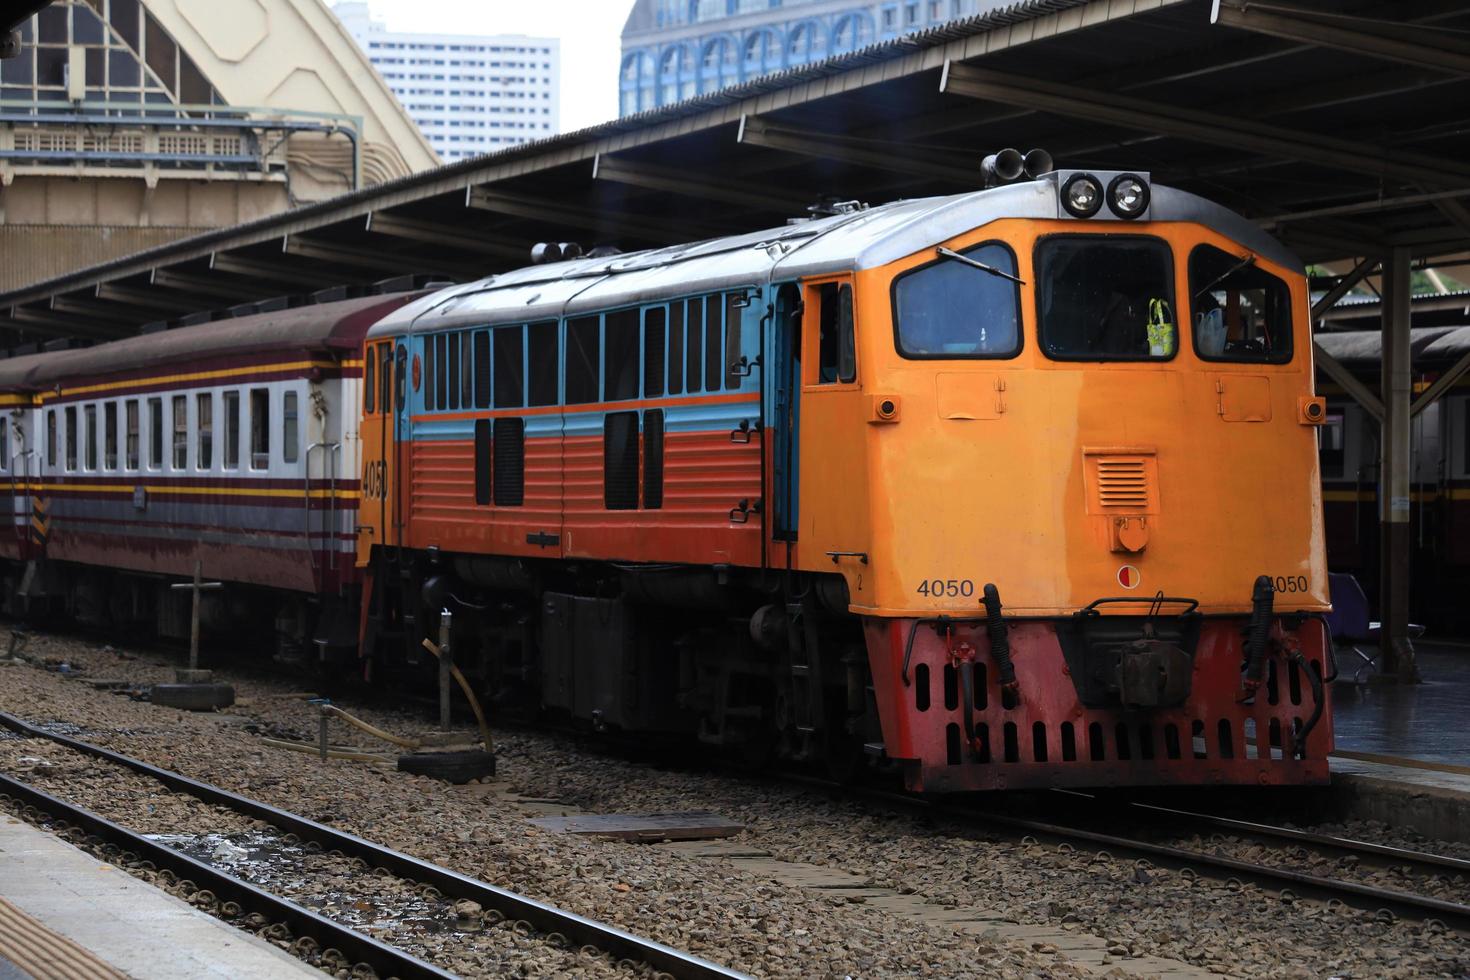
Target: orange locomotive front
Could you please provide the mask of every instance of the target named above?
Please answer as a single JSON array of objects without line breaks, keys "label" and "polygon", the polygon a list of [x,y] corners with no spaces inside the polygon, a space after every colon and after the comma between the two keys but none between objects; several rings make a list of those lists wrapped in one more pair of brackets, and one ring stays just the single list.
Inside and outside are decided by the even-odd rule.
[{"label": "orange locomotive front", "polygon": [[858,209],[754,235],[653,252],[556,262],[421,300],[373,329],[368,356],[383,372],[364,427],[364,533],[359,554],[381,584],[369,611],[367,652],[391,671],[447,609],[468,667],[504,704],[571,715],[598,727],[697,735],[705,741],[849,768],[862,760],[902,770],[911,789],[944,790],[1061,785],[1321,782],[1327,778],[1327,592],[1315,440],[1324,407],[1314,395],[1306,277],[1290,253],[1234,214],[1135,174],[1064,172],[971,194]]}]

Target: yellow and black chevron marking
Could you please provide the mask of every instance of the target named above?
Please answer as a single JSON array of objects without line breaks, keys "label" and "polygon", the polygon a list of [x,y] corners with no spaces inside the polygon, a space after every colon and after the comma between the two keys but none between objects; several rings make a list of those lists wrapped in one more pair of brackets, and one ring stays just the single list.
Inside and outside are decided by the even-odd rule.
[{"label": "yellow and black chevron marking", "polygon": [[45,549],[49,533],[49,520],[47,515],[48,503],[44,498],[33,496],[31,500],[32,504],[30,526],[30,534],[32,542],[39,548]]}]

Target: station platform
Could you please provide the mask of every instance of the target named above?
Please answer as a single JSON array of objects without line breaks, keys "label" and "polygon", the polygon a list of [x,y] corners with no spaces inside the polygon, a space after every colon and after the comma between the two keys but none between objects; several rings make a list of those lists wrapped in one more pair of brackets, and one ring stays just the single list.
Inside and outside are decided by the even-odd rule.
[{"label": "station platform", "polygon": [[56,977],[89,980],[188,980],[192,978],[321,978],[320,972],[272,945],[208,915],[137,878],[15,818],[0,813],[0,980],[51,980]]},{"label": "station platform", "polygon": [[[1423,684],[1401,684],[1365,668],[1353,654],[1339,654],[1339,678],[1332,688],[1336,750],[1331,761],[1335,801],[1346,815],[1407,827],[1432,838],[1470,842],[1470,645],[1420,640],[1415,646]],[[1373,647],[1362,647],[1364,654],[1377,655]]]}]

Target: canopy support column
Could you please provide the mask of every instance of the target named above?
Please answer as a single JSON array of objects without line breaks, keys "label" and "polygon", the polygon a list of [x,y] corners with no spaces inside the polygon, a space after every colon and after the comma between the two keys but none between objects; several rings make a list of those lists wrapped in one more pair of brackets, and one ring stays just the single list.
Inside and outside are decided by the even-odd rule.
[{"label": "canopy support column", "polygon": [[1410,433],[1412,382],[1410,359],[1410,250],[1397,246],[1386,253],[1383,273],[1381,394],[1385,412],[1381,429],[1380,550],[1380,601],[1382,672],[1416,684],[1420,679],[1414,649],[1408,634],[1409,612],[1411,536],[1410,531],[1412,463]]}]

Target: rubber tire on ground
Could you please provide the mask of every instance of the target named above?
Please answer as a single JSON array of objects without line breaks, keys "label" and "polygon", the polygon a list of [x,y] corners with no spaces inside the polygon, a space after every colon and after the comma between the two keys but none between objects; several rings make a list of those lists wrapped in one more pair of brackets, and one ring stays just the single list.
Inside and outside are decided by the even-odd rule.
[{"label": "rubber tire on ground", "polygon": [[400,756],[396,765],[399,771],[441,779],[456,784],[468,783],[471,779],[494,776],[496,767],[494,754],[481,750],[412,753]]},{"label": "rubber tire on ground", "polygon": [[150,696],[152,703],[166,707],[194,711],[209,711],[233,705],[235,699],[235,691],[231,685],[222,683],[192,684],[173,683],[152,685]]}]

